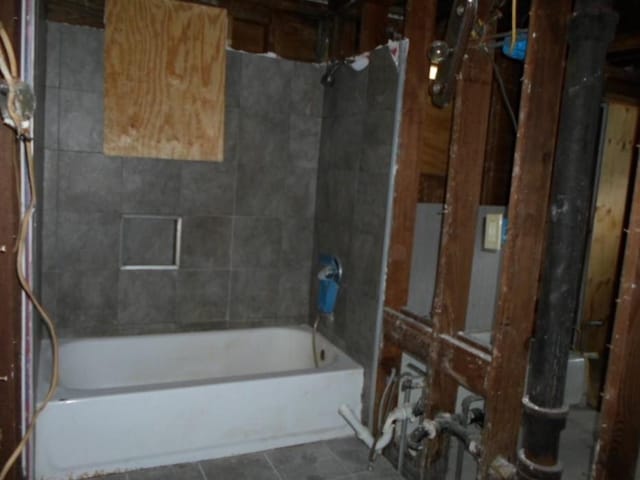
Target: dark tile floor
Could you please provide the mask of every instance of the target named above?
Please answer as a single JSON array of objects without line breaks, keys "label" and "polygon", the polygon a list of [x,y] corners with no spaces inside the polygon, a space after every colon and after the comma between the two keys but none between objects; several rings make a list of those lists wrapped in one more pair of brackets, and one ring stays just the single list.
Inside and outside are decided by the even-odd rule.
[{"label": "dark tile floor", "polygon": [[401,480],[402,478],[385,458],[377,458],[373,471],[368,471],[367,466],[368,448],[355,438],[345,438],[278,449],[257,453],[206,461],[140,470],[94,478],[105,480]]}]

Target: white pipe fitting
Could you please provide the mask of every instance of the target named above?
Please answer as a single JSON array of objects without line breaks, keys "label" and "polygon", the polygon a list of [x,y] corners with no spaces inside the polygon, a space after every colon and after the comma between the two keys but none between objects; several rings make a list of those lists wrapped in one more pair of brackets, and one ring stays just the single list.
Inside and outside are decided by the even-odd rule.
[{"label": "white pipe fitting", "polygon": [[415,418],[412,413],[413,407],[409,404],[395,408],[388,416],[383,427],[382,434],[376,443],[375,448],[376,454],[380,454],[383,449],[391,442],[395,425],[397,421],[408,420],[414,420]]},{"label": "white pipe fitting", "polygon": [[374,442],[374,439],[372,435],[366,427],[359,421],[354,413],[348,405],[344,404],[338,410],[340,414],[345,420],[353,429],[355,431],[357,438],[363,441],[370,449]]},{"label": "white pipe fitting", "polygon": [[[383,427],[381,435],[375,444],[375,451],[377,455],[391,442],[395,425],[397,421],[401,421],[406,419],[411,421],[416,420],[412,413],[413,407],[408,404],[401,407],[395,408],[388,416]],[[339,408],[339,412],[347,422],[354,430],[357,437],[362,440],[370,449],[374,443],[374,438],[370,432],[357,418],[349,406],[345,404]]]},{"label": "white pipe fitting", "polygon": [[429,419],[425,419],[422,424],[422,426],[425,430],[427,433],[427,437],[430,441],[431,440],[435,439],[439,431],[438,424],[434,421]]}]

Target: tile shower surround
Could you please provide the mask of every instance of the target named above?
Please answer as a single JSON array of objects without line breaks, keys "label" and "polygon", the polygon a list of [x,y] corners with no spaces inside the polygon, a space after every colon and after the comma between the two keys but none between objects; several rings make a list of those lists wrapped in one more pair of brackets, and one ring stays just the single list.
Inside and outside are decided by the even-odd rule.
[{"label": "tile shower surround", "polygon": [[[102,155],[103,31],[49,22],[48,27],[46,88],[42,279],[44,300],[53,312],[62,336],[122,335],[302,323],[315,320],[316,256],[321,252],[339,255],[346,271],[333,323],[321,323],[320,330],[366,368],[368,382],[373,359],[380,276],[398,82],[398,71],[386,47],[372,51],[369,67],[358,73],[345,66],[337,70],[335,86],[324,90],[319,81],[324,71],[321,66],[228,51],[224,161],[219,163],[112,157]],[[182,218],[182,230],[179,268],[171,270],[121,270],[122,258],[143,258],[148,262],[165,262],[174,241],[160,223],[152,228],[148,220],[127,224],[128,237],[122,241],[123,217]],[[145,249],[152,239],[165,238],[165,244]],[[366,413],[369,395],[367,387],[364,400]]]},{"label": "tile shower surround", "polygon": [[[102,155],[103,93],[103,31],[48,22],[45,112],[46,116],[43,211],[43,298],[53,312],[62,336],[121,335],[308,322],[317,174],[322,117],[323,89],[319,82],[323,69],[314,65],[228,51],[224,162],[220,163],[113,157]],[[137,258],[147,263],[166,264],[176,241],[162,220],[180,218],[182,228],[179,269],[167,270],[121,270],[122,262]],[[127,223],[123,239],[123,217]]]},{"label": "tile shower surround", "polygon": [[315,251],[338,254],[344,269],[343,284],[338,298],[334,322],[321,321],[319,330],[365,367],[365,394],[363,399],[365,418],[369,403],[371,369],[374,359],[376,322],[378,309],[387,205],[398,83],[398,70],[386,47],[372,51],[368,69],[357,72],[348,67],[342,67],[337,72],[334,86],[325,90],[316,209]]}]

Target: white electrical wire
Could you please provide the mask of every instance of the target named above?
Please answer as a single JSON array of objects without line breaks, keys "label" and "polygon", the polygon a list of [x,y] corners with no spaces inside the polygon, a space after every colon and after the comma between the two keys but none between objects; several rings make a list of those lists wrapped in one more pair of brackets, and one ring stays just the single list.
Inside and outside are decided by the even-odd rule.
[{"label": "white electrical wire", "polygon": [[32,419],[23,437],[4,465],[0,473],[0,480],[4,480],[15,463],[26,447],[33,433],[37,419],[46,406],[54,395],[58,383],[59,369],[59,362],[58,341],[54,325],[50,316],[35,296],[24,272],[25,251],[27,234],[31,223],[36,204],[35,174],[31,133],[31,121],[23,118],[16,108],[15,102],[17,85],[19,81],[18,70],[15,53],[3,24],[0,21],[0,38],[2,45],[0,49],[0,72],[9,86],[8,101],[8,110],[19,140],[24,145],[27,159],[26,164],[26,170],[30,192],[30,202],[20,221],[17,243],[16,272],[21,287],[40,315],[49,332],[52,345],[52,370],[50,386],[43,402],[35,411]]}]

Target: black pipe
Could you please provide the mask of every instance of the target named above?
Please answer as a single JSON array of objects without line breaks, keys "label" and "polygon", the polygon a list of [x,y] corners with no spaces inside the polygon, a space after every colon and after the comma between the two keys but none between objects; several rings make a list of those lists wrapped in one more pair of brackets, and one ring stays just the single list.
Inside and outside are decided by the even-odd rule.
[{"label": "black pipe", "polygon": [[568,408],[564,403],[564,392],[569,354],[575,322],[586,250],[588,229],[597,163],[596,147],[604,82],[603,72],[608,45],[613,38],[618,17],[607,0],[576,0],[569,30],[569,45],[555,161],[552,178],[547,238],[534,338],[531,349],[527,394],[524,400],[524,425],[523,446],[518,467],[518,479],[560,479],[563,475],[561,465],[558,461],[559,436],[565,425]]}]

